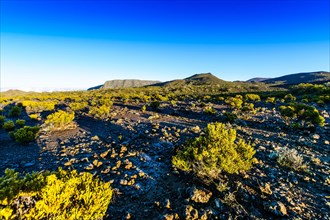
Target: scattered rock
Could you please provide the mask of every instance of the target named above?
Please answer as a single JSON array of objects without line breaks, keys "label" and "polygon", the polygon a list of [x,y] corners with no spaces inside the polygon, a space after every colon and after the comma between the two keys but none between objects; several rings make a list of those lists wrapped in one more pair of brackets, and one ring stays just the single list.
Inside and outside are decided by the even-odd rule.
[{"label": "scattered rock", "polygon": [[35,161],[30,161],[32,162],[25,163],[24,166],[25,167],[30,167],[35,165]]},{"label": "scattered rock", "polygon": [[275,201],[268,203],[269,202],[265,202],[264,205],[265,209],[277,216],[286,216],[287,214],[287,210],[285,206],[282,202],[276,201]]},{"label": "scattered rock", "polygon": [[185,206],[184,215],[184,216],[186,220],[197,220],[199,216],[198,215],[198,210],[193,207],[194,206],[189,205]]},{"label": "scattered rock", "polygon": [[191,190],[191,195],[190,199],[195,202],[198,203],[207,203],[211,197],[212,196],[212,192],[208,190],[202,188],[198,189],[194,187]]}]

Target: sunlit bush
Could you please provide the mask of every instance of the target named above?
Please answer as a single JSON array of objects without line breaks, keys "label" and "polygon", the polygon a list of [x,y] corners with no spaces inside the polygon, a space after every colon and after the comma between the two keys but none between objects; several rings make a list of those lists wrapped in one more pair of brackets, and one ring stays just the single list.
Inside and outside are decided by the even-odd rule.
[{"label": "sunlit bush", "polygon": [[75,127],[74,123],[73,122],[75,114],[76,113],[72,112],[71,113],[60,110],[59,111],[52,114],[48,115],[46,120],[45,123],[50,129],[58,130],[67,129]]},{"label": "sunlit bush", "polygon": [[325,120],[319,113],[319,112],[315,107],[304,104],[292,103],[291,103],[286,106],[280,106],[279,110],[282,116],[286,117],[287,120],[296,120],[309,123],[316,125],[324,126]]},{"label": "sunlit bush", "polygon": [[69,106],[73,111],[80,111],[88,107],[88,102],[73,102],[75,103],[70,103]]},{"label": "sunlit bush", "polygon": [[229,97],[225,100],[226,104],[228,104],[230,107],[234,109],[238,109],[242,108],[243,100],[242,101],[242,96],[238,95],[234,97]]},{"label": "sunlit bush", "polygon": [[58,103],[55,101],[40,101],[24,100],[22,103],[24,107],[25,107],[27,111],[34,112],[51,111],[55,109],[55,105]]},{"label": "sunlit bush", "polygon": [[237,140],[236,135],[236,130],[232,129],[226,129],[225,125],[221,123],[216,123],[212,124],[208,124],[204,134],[191,142],[175,155],[172,160],[174,166],[184,171],[192,171],[198,175],[198,176],[205,177],[217,178],[220,172],[237,173],[240,171],[247,170],[251,168],[255,151],[252,147],[241,139]]},{"label": "sunlit bush", "polygon": [[[15,171],[6,169],[5,176],[0,178],[0,205],[2,205],[2,209],[0,212],[0,218],[4,218],[5,216],[9,219],[97,219],[101,219],[105,214],[112,197],[112,190],[109,183],[104,183],[94,177],[89,173],[84,173],[78,174],[75,170],[71,171],[65,171],[61,169],[54,173],[38,173],[28,174],[24,177],[20,177]],[[14,203],[23,198],[30,198],[30,200],[35,201],[33,205],[29,206],[13,206]]]},{"label": "sunlit bush", "polygon": [[102,119],[108,117],[110,112],[110,107],[106,105],[101,105],[103,106],[95,106],[91,107],[89,111],[89,115],[93,116],[93,117]]},{"label": "sunlit bush", "polygon": [[275,103],[275,97],[267,97],[266,102],[267,103]]},{"label": "sunlit bush", "polygon": [[261,100],[259,95],[255,94],[246,94],[245,97],[246,100],[249,101],[257,102]]}]

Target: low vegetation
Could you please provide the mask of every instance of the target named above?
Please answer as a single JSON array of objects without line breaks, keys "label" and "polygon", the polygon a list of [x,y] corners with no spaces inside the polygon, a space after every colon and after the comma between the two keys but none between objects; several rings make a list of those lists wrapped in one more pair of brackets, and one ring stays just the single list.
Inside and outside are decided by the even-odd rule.
[{"label": "low vegetation", "polygon": [[14,131],[11,131],[9,134],[15,141],[24,144],[26,144],[35,140],[37,134],[40,129],[38,126],[32,126],[34,127],[29,126],[25,126],[22,128],[20,128]]},{"label": "low vegetation", "polygon": [[50,130],[62,130],[69,129],[75,126],[73,122],[75,114],[74,112],[67,112],[60,110],[56,112],[47,116],[47,118],[45,121],[45,123]]},{"label": "low vegetation", "polygon": [[236,130],[232,129],[227,129],[223,123],[215,123],[213,124],[208,124],[204,135],[202,135],[186,145],[185,147],[174,156],[172,161],[174,166],[184,171],[192,171],[199,176],[208,178],[210,177],[216,179],[218,178],[221,172],[231,173],[237,173],[241,171],[249,170],[251,168],[255,151],[250,145],[241,139],[237,140],[236,134]]},{"label": "low vegetation", "polygon": [[[247,219],[251,218],[260,219],[296,218],[300,219],[329,219],[327,189],[330,183],[328,170],[329,129],[330,84],[317,85],[303,84],[285,88],[273,87],[263,83],[225,82],[204,84],[204,78],[209,76],[204,74],[202,78],[198,77],[170,82],[165,85],[137,88],[41,93],[26,93],[0,97],[0,165],[3,175],[6,168],[15,169],[18,173],[8,169],[0,181],[0,219],[211,219]],[[118,191],[116,199],[111,202],[113,195],[109,182]],[[58,165],[66,168],[52,173],[43,171],[57,169]]]},{"label": "low vegetation", "polygon": [[[99,179],[95,178],[89,173],[77,173],[75,170],[71,171],[65,171],[61,169],[53,173],[37,173],[27,174],[23,177],[13,170],[6,169],[5,176],[0,178],[0,205],[2,206],[0,212],[0,218],[5,219],[95,219],[101,219],[105,214],[112,197],[112,190],[109,183],[102,183]],[[14,204],[21,202],[26,205],[18,206]]]},{"label": "low vegetation", "polygon": [[296,103],[291,103],[285,106],[280,106],[279,108],[281,115],[285,117],[291,123],[299,123],[302,127],[306,127],[310,125],[310,124],[324,126],[325,121],[324,117],[321,116],[319,112],[315,107],[304,104]]}]

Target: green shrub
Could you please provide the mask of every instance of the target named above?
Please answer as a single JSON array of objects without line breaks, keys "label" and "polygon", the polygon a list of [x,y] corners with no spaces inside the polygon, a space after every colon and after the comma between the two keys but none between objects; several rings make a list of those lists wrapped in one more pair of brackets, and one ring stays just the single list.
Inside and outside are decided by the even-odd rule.
[{"label": "green shrub", "polygon": [[231,108],[235,109],[239,109],[242,108],[243,100],[242,101],[242,96],[238,95],[235,97],[229,97],[225,100],[226,104],[228,104]]},{"label": "green shrub", "polygon": [[226,129],[224,124],[220,123],[215,123],[213,124],[208,124],[204,135],[197,138],[186,146],[173,157],[172,162],[174,166],[184,171],[192,171],[198,175],[198,176],[205,177],[217,178],[220,172],[237,173],[240,171],[247,170],[251,168],[255,151],[250,145],[245,143],[242,139],[236,140],[236,130],[232,129]]},{"label": "green shrub", "polygon": [[233,113],[229,112],[225,112],[224,114],[225,118],[225,120],[229,122],[233,122],[237,119],[237,115]]},{"label": "green shrub", "polygon": [[26,123],[26,121],[22,119],[18,119],[14,122],[17,123],[15,124],[21,127],[23,127]]},{"label": "green shrub", "polygon": [[160,102],[156,101],[154,101],[150,103],[150,107],[154,110],[157,110],[159,108],[160,104]]},{"label": "green shrub", "polygon": [[207,106],[204,108],[204,112],[207,114],[212,115],[214,115],[218,112],[211,106]]},{"label": "green shrub", "polygon": [[5,130],[9,131],[14,130],[15,126],[14,122],[11,120],[4,122],[3,127]]},{"label": "green shrub", "polygon": [[66,129],[74,127],[74,123],[73,122],[75,114],[72,111],[71,113],[60,110],[59,111],[49,115],[47,117],[45,124],[51,129],[59,130]]},{"label": "green shrub", "polygon": [[280,110],[281,115],[287,118],[288,119],[295,120],[295,119],[299,120],[316,125],[324,126],[325,120],[319,113],[319,112],[315,107],[304,104],[292,103],[288,104],[290,105],[284,106],[280,106],[279,110]]},{"label": "green shrub", "polygon": [[[24,177],[19,177],[18,173],[11,170],[5,170],[5,176],[0,178],[0,204],[3,208],[0,212],[0,218],[8,217],[8,219],[96,219],[101,219],[105,214],[112,197],[112,190],[109,183],[104,183],[89,173],[84,173],[78,174],[75,170],[71,171],[65,171],[60,168],[57,172],[40,174],[34,173],[32,175],[28,174]],[[15,200],[19,199],[22,196],[35,200],[35,205],[28,207],[24,206],[14,207]]]},{"label": "green shrub", "polygon": [[291,94],[288,94],[284,96],[284,99],[286,102],[291,101],[295,101],[296,99],[296,97]]},{"label": "green shrub", "polygon": [[255,111],[254,106],[254,104],[252,103],[244,103],[244,105],[242,109],[242,111],[249,111],[254,112]]},{"label": "green shrub", "polygon": [[259,102],[261,100],[259,95],[255,94],[247,94],[246,93],[245,98],[247,101]]},{"label": "green shrub", "polygon": [[89,114],[94,117],[97,118],[103,119],[104,118],[108,117],[108,116],[110,112],[110,107],[106,105],[103,105],[99,107],[95,106],[91,107],[89,111]]},{"label": "green shrub", "polygon": [[55,101],[38,101],[24,100],[22,103],[22,104],[26,109],[28,111],[34,112],[51,111],[55,109],[55,105],[58,103]]},{"label": "green shrub", "polygon": [[0,115],[0,129],[2,127],[5,121],[6,117],[2,115]]},{"label": "green shrub", "polygon": [[267,97],[266,102],[267,103],[275,103],[275,97]]},{"label": "green shrub", "polygon": [[9,117],[16,117],[20,115],[22,110],[22,108],[18,106],[14,106],[10,109],[9,113]]},{"label": "green shrub", "polygon": [[70,103],[69,106],[73,111],[80,111],[88,107],[88,102],[73,102],[75,103]]},{"label": "green shrub", "polygon": [[34,127],[28,126],[24,126],[24,127],[19,129],[15,131],[10,132],[10,136],[17,142],[24,144],[26,144],[35,140],[36,136],[36,135],[40,129],[38,126],[32,126]]}]

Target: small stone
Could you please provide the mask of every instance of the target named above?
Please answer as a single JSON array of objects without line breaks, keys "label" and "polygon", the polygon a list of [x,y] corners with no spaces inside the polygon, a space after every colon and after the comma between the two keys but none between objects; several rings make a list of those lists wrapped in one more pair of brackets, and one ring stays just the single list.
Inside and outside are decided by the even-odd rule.
[{"label": "small stone", "polygon": [[93,164],[90,164],[83,169],[87,170],[92,170],[94,168]]},{"label": "small stone", "polygon": [[272,191],[270,187],[270,183],[266,183],[263,187],[261,185],[260,188],[261,192],[269,195],[272,195]]},{"label": "small stone", "polygon": [[130,186],[134,185],[135,183],[135,179],[131,179],[128,183],[127,181],[127,185]]},{"label": "small stone", "polygon": [[313,137],[313,139],[317,140],[320,139],[320,135],[316,134],[314,134]]},{"label": "small stone", "polygon": [[27,163],[26,164],[25,162],[24,167],[30,167],[35,165],[35,162],[33,161]]},{"label": "small stone", "polygon": [[96,135],[92,137],[91,140],[96,141],[100,140],[98,139],[100,138]]},{"label": "small stone", "polygon": [[104,158],[107,156],[110,151],[109,149],[108,151],[106,151],[100,154],[101,157]]},{"label": "small stone", "polygon": [[165,207],[168,209],[172,208],[171,207],[170,200],[168,199],[166,199],[165,203]]},{"label": "small stone", "polygon": [[123,185],[128,185],[128,181],[123,179],[121,181],[120,179],[120,184]]},{"label": "small stone", "polygon": [[64,166],[71,166],[73,164],[71,163],[73,162],[69,161],[65,163],[64,162]]},{"label": "small stone", "polygon": [[163,215],[162,219],[165,220],[174,220],[174,215],[172,214],[166,214],[164,215]]},{"label": "small stone", "polygon": [[192,131],[195,133],[200,133],[201,131],[200,127],[198,126],[194,126],[196,127],[191,128],[191,132]]},{"label": "small stone", "polygon": [[96,160],[94,160],[93,163],[94,166],[98,168],[99,167],[103,164],[103,162]]},{"label": "small stone", "polygon": [[324,144],[329,145],[330,144],[328,140],[326,140],[325,139]]},{"label": "small stone", "polygon": [[185,208],[184,215],[186,220],[194,220],[198,219],[198,212],[193,206],[189,205],[188,204]]},{"label": "small stone", "polygon": [[287,215],[287,211],[286,208],[282,202],[274,201],[273,202],[267,203],[264,204],[265,208],[266,209],[274,214],[278,216],[285,216]]},{"label": "small stone", "polygon": [[132,219],[131,218],[131,214],[129,213],[127,213],[125,217],[126,220]]},{"label": "small stone", "polygon": [[198,189],[194,187],[192,190],[191,195],[191,200],[195,201],[193,202],[202,203],[207,203],[211,197],[212,196],[212,192],[209,191],[205,189]]}]

